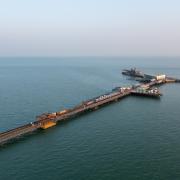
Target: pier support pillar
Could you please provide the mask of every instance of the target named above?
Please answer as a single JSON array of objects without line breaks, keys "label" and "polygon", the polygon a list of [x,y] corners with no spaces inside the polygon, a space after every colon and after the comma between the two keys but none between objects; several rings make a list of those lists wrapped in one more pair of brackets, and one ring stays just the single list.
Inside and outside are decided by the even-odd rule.
[{"label": "pier support pillar", "polygon": [[97,106],[93,109],[96,110],[100,107]]}]

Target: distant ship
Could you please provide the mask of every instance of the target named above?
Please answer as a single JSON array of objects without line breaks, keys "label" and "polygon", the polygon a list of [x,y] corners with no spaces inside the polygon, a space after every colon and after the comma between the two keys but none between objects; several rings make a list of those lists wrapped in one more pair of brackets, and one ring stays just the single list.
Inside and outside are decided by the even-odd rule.
[{"label": "distant ship", "polygon": [[123,75],[126,75],[136,77],[144,78],[145,75],[140,71],[135,68],[131,68],[130,70],[124,69],[122,72]]}]

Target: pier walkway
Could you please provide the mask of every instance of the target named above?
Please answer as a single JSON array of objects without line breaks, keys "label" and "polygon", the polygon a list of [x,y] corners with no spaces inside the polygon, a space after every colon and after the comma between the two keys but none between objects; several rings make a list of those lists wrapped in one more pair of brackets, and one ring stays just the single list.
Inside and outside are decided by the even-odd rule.
[{"label": "pier walkway", "polygon": [[6,143],[8,141],[13,139],[18,138],[18,137],[36,130],[49,123],[52,122],[56,124],[57,122],[65,120],[73,117],[79,114],[87,111],[90,110],[96,109],[101,106],[105,104],[109,103],[113,101],[117,101],[118,99],[122,98],[131,94],[131,90],[132,89],[128,90],[123,93],[119,92],[118,94],[114,96],[103,100],[92,104],[90,105],[81,104],[72,109],[69,109],[69,112],[63,115],[57,116],[56,118],[52,119],[45,119],[37,121],[35,121],[19,127],[17,128],[12,129],[2,133],[0,133],[0,144]]}]

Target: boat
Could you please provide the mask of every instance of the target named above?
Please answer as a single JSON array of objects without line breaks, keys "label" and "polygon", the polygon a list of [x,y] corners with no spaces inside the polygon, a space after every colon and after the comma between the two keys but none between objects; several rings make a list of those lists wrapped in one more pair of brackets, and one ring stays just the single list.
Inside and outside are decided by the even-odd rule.
[{"label": "boat", "polygon": [[124,75],[135,77],[137,77],[144,78],[144,74],[140,71],[135,68],[131,68],[130,70],[126,69],[123,70],[122,73]]}]

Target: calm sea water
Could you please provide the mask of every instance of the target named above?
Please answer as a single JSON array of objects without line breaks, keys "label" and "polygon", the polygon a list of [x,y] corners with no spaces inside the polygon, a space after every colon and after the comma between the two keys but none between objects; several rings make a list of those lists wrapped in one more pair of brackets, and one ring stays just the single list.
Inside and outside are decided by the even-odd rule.
[{"label": "calm sea water", "polygon": [[[0,149],[0,179],[27,180],[54,180],[58,179],[67,180],[92,180],[96,179],[107,180],[117,179],[126,180],[180,180],[180,84],[170,84],[159,87],[164,95],[160,100],[136,97],[128,97],[116,103],[111,104],[91,113],[86,114],[47,130],[35,133],[31,136],[24,137],[13,143],[7,145]],[[125,68],[136,67],[145,72],[152,74],[164,73],[180,78],[180,58],[87,58],[0,58],[0,132],[33,121],[36,115],[46,112],[52,112],[72,107],[82,101],[110,91],[114,87],[122,85],[129,85],[137,83],[121,75],[121,70]]]}]

